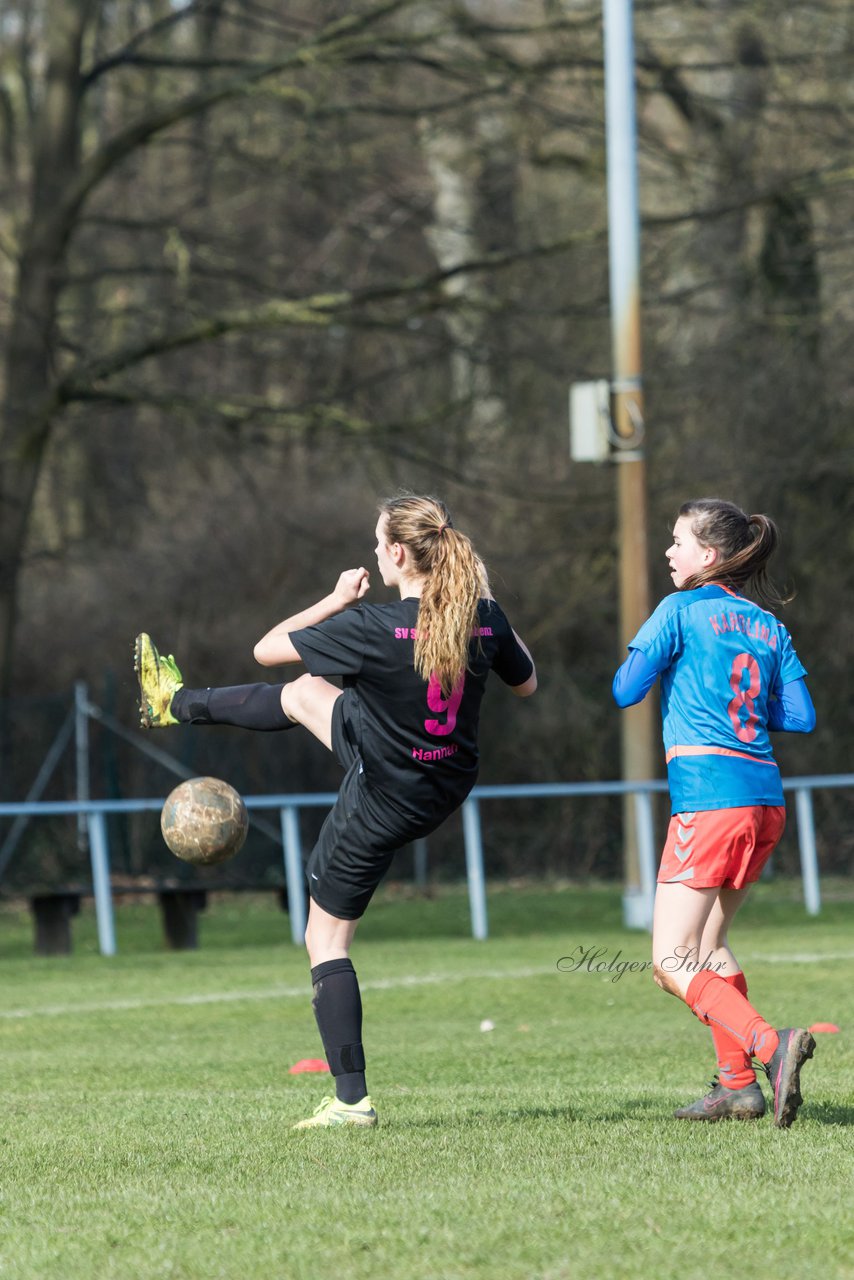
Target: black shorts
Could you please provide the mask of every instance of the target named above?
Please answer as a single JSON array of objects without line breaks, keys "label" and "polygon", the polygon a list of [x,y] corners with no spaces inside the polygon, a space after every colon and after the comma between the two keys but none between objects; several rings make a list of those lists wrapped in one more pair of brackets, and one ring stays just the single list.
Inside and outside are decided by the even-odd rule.
[{"label": "black shorts", "polygon": [[449,800],[447,808],[432,812],[429,818],[420,822],[402,813],[379,788],[371,788],[365,778],[362,762],[349,721],[347,693],[334,703],[332,719],[332,750],[346,771],[335,805],[325,820],[306,868],[309,893],[322,909],[339,919],[356,920],[363,915],[373,894],[387,871],[396,852],[408,843],[431,833],[459,806],[460,800]]}]

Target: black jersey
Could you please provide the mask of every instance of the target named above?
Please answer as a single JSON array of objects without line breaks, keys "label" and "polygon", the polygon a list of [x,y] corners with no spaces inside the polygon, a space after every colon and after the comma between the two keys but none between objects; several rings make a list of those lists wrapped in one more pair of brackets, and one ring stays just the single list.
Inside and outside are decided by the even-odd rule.
[{"label": "black jersey", "polygon": [[353,606],[319,624],[290,633],[290,638],[311,675],[343,677],[348,724],[359,748],[367,784],[381,789],[404,810],[417,814],[466,796],[476,780],[478,765],[478,729],[480,706],[490,669],[510,686],[522,684],[532,675],[533,664],[516,639],[504,613],[495,601],[481,600],[478,606],[478,624],[470,645],[468,668],[449,698],[444,696],[436,678],[425,682],[414,669],[414,648],[419,600],[411,596],[397,602],[377,605],[366,603]]}]

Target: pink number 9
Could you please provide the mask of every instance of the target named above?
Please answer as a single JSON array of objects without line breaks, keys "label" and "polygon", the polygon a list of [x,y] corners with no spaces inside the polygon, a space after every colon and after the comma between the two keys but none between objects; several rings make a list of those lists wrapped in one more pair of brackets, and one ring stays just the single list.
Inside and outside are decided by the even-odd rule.
[{"label": "pink number 9", "polygon": [[428,734],[435,736],[446,736],[452,732],[456,724],[456,716],[463,696],[464,680],[464,674],[454,688],[449,698],[443,697],[441,686],[435,675],[431,675],[427,692],[427,702],[429,710],[439,714],[446,713],[446,718],[444,722],[434,719],[425,720],[424,725]]}]

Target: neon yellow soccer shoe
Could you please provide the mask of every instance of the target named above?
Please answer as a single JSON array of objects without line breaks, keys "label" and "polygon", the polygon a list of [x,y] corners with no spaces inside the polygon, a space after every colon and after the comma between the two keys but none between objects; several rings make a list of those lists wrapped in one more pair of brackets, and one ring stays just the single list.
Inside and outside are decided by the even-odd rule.
[{"label": "neon yellow soccer shoe", "polygon": [[292,1126],[293,1129],[304,1129],[314,1127],[332,1127],[344,1125],[353,1125],[359,1127],[373,1127],[377,1125],[377,1114],[371,1102],[370,1096],[366,1096],[358,1103],[348,1104],[331,1097],[324,1097],[312,1116]]},{"label": "neon yellow soccer shoe", "polygon": [[134,664],[139,684],[140,698],[139,708],[141,726],[147,728],[162,727],[179,723],[170,710],[172,698],[177,691],[183,687],[183,678],[173,656],[162,657],[146,632],[136,636],[134,647]]}]

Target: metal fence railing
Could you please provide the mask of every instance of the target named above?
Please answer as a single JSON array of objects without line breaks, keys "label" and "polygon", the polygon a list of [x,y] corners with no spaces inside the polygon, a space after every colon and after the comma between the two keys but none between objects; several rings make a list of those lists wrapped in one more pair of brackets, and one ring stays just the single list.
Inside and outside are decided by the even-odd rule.
[{"label": "metal fence railing", "polygon": [[[463,829],[472,936],[481,940],[488,936],[481,811],[483,804],[494,799],[547,799],[609,795],[632,795],[637,829],[640,878],[639,900],[630,923],[644,928],[651,925],[657,857],[653,817],[652,795],[668,790],[665,780],[643,782],[553,783],[479,786],[474,789],[462,807]],[[109,814],[159,811],[165,802],[163,797],[146,799],[53,801],[0,803],[0,818],[26,819],[71,814],[86,824],[100,949],[103,955],[116,954],[107,818]],[[295,944],[302,944],[307,916],[299,817],[301,809],[332,806],[337,796],[334,792],[248,796],[243,798],[249,812],[278,809],[292,938]],[[819,914],[821,902],[813,803],[815,790],[854,788],[854,774],[784,778],[783,790],[794,793],[803,895],[808,915]]]}]

